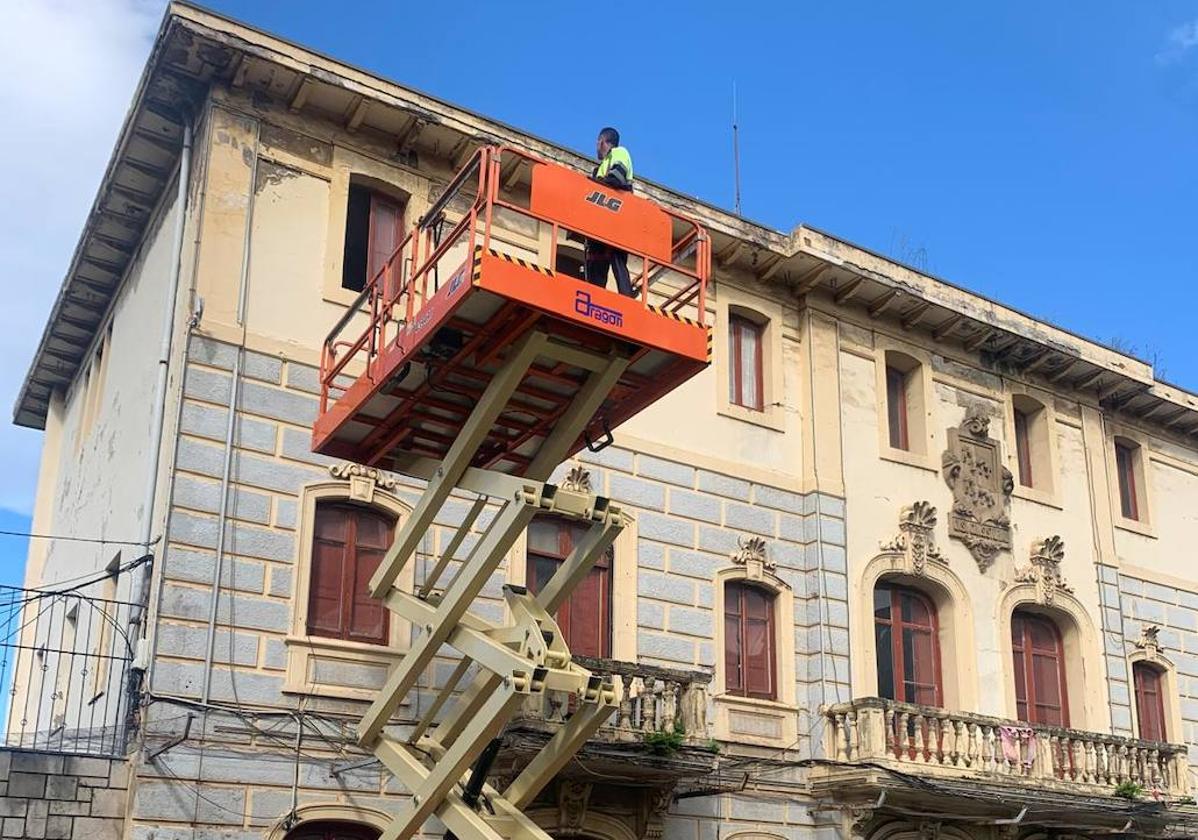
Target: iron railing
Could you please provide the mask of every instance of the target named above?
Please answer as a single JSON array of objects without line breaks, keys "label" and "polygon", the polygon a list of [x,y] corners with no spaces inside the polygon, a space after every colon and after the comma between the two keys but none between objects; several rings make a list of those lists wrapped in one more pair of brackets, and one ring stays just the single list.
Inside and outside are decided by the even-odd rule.
[{"label": "iron railing", "polygon": [[133,645],[126,632],[134,604],[116,599],[116,574],[66,591],[31,590],[0,585],[0,686],[5,694],[0,699],[0,720],[3,724],[3,746],[10,748],[110,756],[123,755],[129,729],[125,699],[133,656]]}]

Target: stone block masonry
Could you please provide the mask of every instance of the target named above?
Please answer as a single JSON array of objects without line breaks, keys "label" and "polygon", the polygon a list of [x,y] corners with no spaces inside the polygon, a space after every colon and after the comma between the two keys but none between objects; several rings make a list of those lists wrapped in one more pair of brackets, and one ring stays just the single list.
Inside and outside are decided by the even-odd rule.
[{"label": "stone block masonry", "polygon": [[124,826],[129,793],[129,770],[126,760],[26,751],[0,750],[0,788],[6,792],[0,798],[3,836],[51,840],[119,840],[124,837]]}]

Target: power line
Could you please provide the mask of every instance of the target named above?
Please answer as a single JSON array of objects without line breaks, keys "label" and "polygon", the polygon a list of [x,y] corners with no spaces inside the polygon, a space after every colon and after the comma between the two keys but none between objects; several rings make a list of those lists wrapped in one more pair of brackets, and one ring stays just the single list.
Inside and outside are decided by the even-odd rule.
[{"label": "power line", "polygon": [[160,537],[156,538],[148,544],[140,540],[120,540],[105,538],[82,537],[69,535],[60,535],[13,531],[9,530],[0,530],[0,536],[4,536],[61,541],[90,543],[104,545],[126,545],[130,546],[153,545],[159,543]]}]

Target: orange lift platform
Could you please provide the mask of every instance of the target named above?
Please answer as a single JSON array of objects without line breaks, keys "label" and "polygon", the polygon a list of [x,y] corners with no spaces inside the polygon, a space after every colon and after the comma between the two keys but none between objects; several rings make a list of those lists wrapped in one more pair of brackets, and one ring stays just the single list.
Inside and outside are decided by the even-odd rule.
[{"label": "orange lift platform", "polygon": [[[707,367],[712,345],[705,304],[711,243],[700,225],[633,193],[613,191],[575,171],[506,147],[478,150],[393,252],[329,335],[322,351],[320,413],[313,429],[313,450],[421,478],[428,483],[368,582],[370,593],[414,628],[413,638],[358,727],[358,738],[412,793],[381,838],[407,840],[435,815],[457,840],[550,840],[522,811],[608,717],[618,701],[618,687],[574,662],[553,616],[627,523],[620,506],[584,487],[549,484],[553,469],[584,446],[596,451],[612,441],[611,430]],[[470,609],[534,515],[551,513],[586,525],[584,535],[540,592],[505,586],[506,622],[492,622]],[[503,791],[493,789],[486,778],[505,726],[525,703],[548,690],[571,694],[571,717]],[[412,593],[394,584],[454,494],[473,496],[475,501],[441,540],[435,562]],[[415,726],[391,720],[445,644],[457,651],[460,662]],[[631,297],[585,282],[579,271],[587,245],[626,252],[637,296]]]}]

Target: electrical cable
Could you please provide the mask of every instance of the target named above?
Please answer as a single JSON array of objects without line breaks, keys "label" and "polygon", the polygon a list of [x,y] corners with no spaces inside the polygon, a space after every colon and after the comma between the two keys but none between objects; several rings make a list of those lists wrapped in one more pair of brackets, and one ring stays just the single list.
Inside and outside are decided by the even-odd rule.
[{"label": "electrical cable", "polygon": [[81,542],[106,545],[148,546],[157,544],[161,538],[156,538],[149,543],[139,540],[119,540],[107,538],[98,538],[25,532],[6,530],[0,530],[0,536],[4,536],[72,542]]}]

